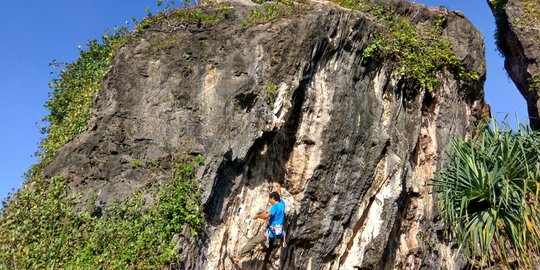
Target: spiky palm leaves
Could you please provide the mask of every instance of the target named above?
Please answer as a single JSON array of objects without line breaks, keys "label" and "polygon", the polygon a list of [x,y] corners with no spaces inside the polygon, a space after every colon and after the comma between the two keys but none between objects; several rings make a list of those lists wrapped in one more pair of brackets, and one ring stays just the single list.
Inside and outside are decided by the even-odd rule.
[{"label": "spiky palm leaves", "polygon": [[501,130],[495,123],[491,126],[484,124],[480,128],[474,141],[454,140],[449,163],[446,169],[433,183],[439,196],[448,234],[457,240],[461,248],[474,265],[484,266],[490,262],[498,261],[509,268],[511,265],[529,269],[533,265],[538,264],[538,256],[540,249],[540,215],[538,202],[540,189],[540,132],[531,132],[528,127],[520,126],[516,132],[506,126]]}]

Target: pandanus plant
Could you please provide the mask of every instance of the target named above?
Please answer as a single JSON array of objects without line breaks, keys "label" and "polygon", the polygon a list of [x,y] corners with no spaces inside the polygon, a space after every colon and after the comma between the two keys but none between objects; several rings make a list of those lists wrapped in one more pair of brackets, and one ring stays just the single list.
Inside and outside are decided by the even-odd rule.
[{"label": "pandanus plant", "polygon": [[457,241],[459,248],[468,258],[472,266],[482,268],[496,263],[505,268],[533,269],[540,266],[540,213],[539,208],[540,178],[540,133],[531,131],[527,126],[521,125],[515,130],[510,129],[507,123],[502,128],[494,122],[490,125],[484,123],[480,126],[474,139],[469,140],[459,139],[453,140],[448,164],[444,171],[432,182],[439,200],[446,226],[447,235]]}]

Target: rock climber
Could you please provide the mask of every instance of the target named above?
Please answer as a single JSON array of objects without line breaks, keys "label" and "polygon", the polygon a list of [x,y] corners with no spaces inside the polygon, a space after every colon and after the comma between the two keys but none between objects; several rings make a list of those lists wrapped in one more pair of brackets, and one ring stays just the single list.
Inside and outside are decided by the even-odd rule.
[{"label": "rock climber", "polygon": [[270,208],[267,212],[258,213],[252,218],[257,219],[269,219],[268,224],[264,231],[257,233],[255,236],[248,240],[247,244],[241,249],[240,254],[234,257],[234,261],[238,262],[241,258],[246,255],[254,248],[258,245],[266,241],[266,247],[269,248],[269,240],[271,239],[282,238],[284,242],[284,247],[286,239],[284,230],[285,212],[285,205],[281,192],[281,185],[276,182],[276,191],[269,193],[269,201],[271,204]]}]

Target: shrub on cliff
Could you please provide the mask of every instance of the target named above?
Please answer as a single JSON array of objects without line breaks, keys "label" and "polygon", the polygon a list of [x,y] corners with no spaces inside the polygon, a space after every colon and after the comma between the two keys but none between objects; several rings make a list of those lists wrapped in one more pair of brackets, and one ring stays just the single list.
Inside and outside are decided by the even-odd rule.
[{"label": "shrub on cliff", "polygon": [[501,129],[496,123],[491,126],[483,124],[474,140],[457,140],[453,141],[448,168],[432,183],[437,187],[448,234],[456,239],[472,264],[483,267],[494,262],[500,263],[512,268],[516,267],[530,269],[532,261],[537,259],[540,249],[540,210],[538,204],[540,189],[540,133],[531,131],[528,127],[520,126],[516,132],[506,126]]},{"label": "shrub on cliff", "polygon": [[44,131],[48,137],[42,141],[40,145],[42,152],[39,157],[46,162],[54,155],[59,148],[75,138],[76,135],[85,130],[87,121],[92,116],[92,102],[95,95],[101,88],[104,77],[110,66],[110,62],[120,47],[124,44],[127,31],[125,27],[118,28],[112,33],[107,32],[102,38],[101,43],[94,39],[87,43],[87,50],[81,49],[79,58],[75,62],[65,65],[54,62],[50,65],[63,67],[58,78],[54,79],[49,85],[52,90],[49,101],[45,104],[50,113],[43,121],[48,122],[48,126]]},{"label": "shrub on cliff", "polygon": [[5,203],[0,218],[0,269],[166,269],[175,268],[181,261],[181,254],[175,249],[176,243],[173,239],[174,234],[181,233],[186,225],[194,236],[202,230],[202,215],[199,209],[199,190],[193,180],[196,168],[204,162],[200,156],[194,159],[175,163],[171,181],[162,187],[155,195],[153,206],[146,204],[141,192],[135,192],[130,200],[121,205],[110,206],[99,212],[93,204],[83,211],[73,211],[78,198],[70,195],[65,181],[58,176],[46,181],[34,182],[32,187],[15,193],[9,204]]}]

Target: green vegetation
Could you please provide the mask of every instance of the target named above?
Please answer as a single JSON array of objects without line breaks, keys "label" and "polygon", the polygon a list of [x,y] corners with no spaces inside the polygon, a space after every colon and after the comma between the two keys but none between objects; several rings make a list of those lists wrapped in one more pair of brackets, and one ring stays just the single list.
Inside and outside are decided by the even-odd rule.
[{"label": "green vegetation", "polygon": [[172,11],[178,18],[182,24],[192,24],[213,25],[220,21],[224,19],[225,16],[230,8],[230,5],[226,3],[210,3],[210,2],[203,5],[186,8],[176,9]]},{"label": "green vegetation", "polygon": [[[142,32],[150,27],[150,19],[146,18],[141,21],[141,22],[136,25],[136,29],[140,32]],[[134,22],[137,22],[136,18],[135,20],[134,18]]]},{"label": "green vegetation", "polygon": [[520,26],[535,26],[540,18],[540,3],[536,0],[523,0],[519,2],[521,3],[523,8],[523,12],[521,13],[517,19],[517,24]]},{"label": "green vegetation", "polygon": [[540,76],[533,76],[530,81],[530,87],[529,85],[530,91],[536,91],[537,95],[540,96]]},{"label": "green vegetation", "polygon": [[188,225],[192,235],[196,235],[203,230],[202,224],[203,220],[198,199],[200,192],[193,180],[196,168],[204,163],[203,158],[199,156],[193,159],[177,162],[174,166],[172,179],[155,194],[155,203],[147,206],[140,190],[135,192],[130,200],[122,205],[118,204],[104,209],[100,215],[92,204],[85,210],[77,212],[72,209],[78,198],[70,196],[65,181],[57,176],[48,181],[34,182],[34,186],[18,192],[5,204],[0,220],[0,269],[173,269],[181,260],[180,255],[175,249],[176,242],[172,241],[173,235],[182,232],[184,226]]},{"label": "green vegetation", "polygon": [[452,145],[449,164],[444,172],[433,182],[441,204],[448,235],[457,240],[461,248],[468,257],[472,265],[484,267],[491,262],[497,262],[511,268],[532,269],[531,262],[538,261],[540,252],[540,212],[538,207],[540,190],[540,133],[531,131],[528,127],[520,126],[518,131],[514,131],[507,127],[501,129],[494,123],[491,127],[486,124],[481,126],[474,141],[455,140]]},{"label": "green vegetation", "polygon": [[495,19],[496,26],[496,30],[494,36],[496,43],[498,49],[501,55],[505,57],[509,54],[509,50],[505,41],[505,36],[510,30],[508,19],[507,15],[505,11],[505,7],[508,1],[509,0],[494,0],[490,1]]},{"label": "green vegetation", "polygon": [[[145,31],[151,24],[155,24],[159,25],[159,22],[166,21],[169,29],[174,29],[178,28],[185,29],[194,26],[198,27],[215,25],[225,19],[231,6],[227,3],[218,3],[214,1],[210,1],[198,2],[198,4],[194,5],[188,1],[177,2],[169,0],[170,1],[158,1],[158,6],[166,6],[159,14],[147,17],[136,27],[137,31],[141,33]],[[148,55],[152,59],[157,61],[162,54],[161,51],[168,49],[179,43],[180,39],[186,36],[180,34],[171,32],[168,36],[154,37],[149,40],[150,45]],[[176,3],[181,3],[182,8],[175,7]],[[187,62],[188,70],[192,64]],[[204,43],[204,40],[199,40],[200,44]]]},{"label": "green vegetation", "polygon": [[[510,52],[505,40],[506,35],[511,31],[510,24],[505,8],[508,0],[491,0],[490,3],[491,4],[496,24],[496,30],[494,35],[497,47],[502,56],[507,57]],[[514,21],[513,20],[514,27],[534,27],[540,18],[540,3],[535,0],[521,0],[513,4],[521,7],[520,11]],[[531,38],[537,41],[540,41],[540,35],[537,31]]]},{"label": "green vegetation", "polygon": [[295,7],[292,0],[281,0],[271,1],[258,0],[252,2],[262,5],[262,10],[256,9],[251,11],[249,16],[241,23],[245,26],[254,26],[258,24],[273,23],[277,21],[278,19],[292,14]]},{"label": "green vegetation", "polygon": [[182,1],[180,7],[177,6],[177,2],[173,1],[157,1],[158,6],[166,6],[159,14],[153,15],[149,14],[149,16],[137,24],[137,20],[135,17],[133,20],[137,25],[136,28],[139,32],[143,32],[150,27],[150,25],[154,22],[166,20],[170,18],[176,19],[177,22],[184,27],[191,25],[203,26],[201,25],[209,26],[214,25],[224,19],[230,8],[229,3],[218,3],[214,1],[207,1],[199,2],[195,6],[188,1]]},{"label": "green vegetation", "polygon": [[266,90],[267,104],[273,107],[277,94],[276,89],[277,91],[277,86],[276,84],[272,82],[268,82],[266,86]]},{"label": "green vegetation", "polygon": [[347,8],[359,10],[379,21],[385,27],[384,31],[376,34],[374,42],[363,51],[364,62],[373,59],[388,59],[397,66],[393,75],[422,86],[431,92],[438,84],[437,73],[445,69],[455,74],[458,79],[475,81],[479,79],[479,75],[475,72],[468,71],[453,51],[451,43],[443,37],[443,31],[442,27],[446,21],[445,16],[440,16],[433,25],[425,27],[418,26],[411,22],[409,18],[397,14],[387,7],[362,0],[336,0],[337,4]]},{"label": "green vegetation", "polygon": [[418,28],[406,18],[399,16],[385,16],[385,22],[388,30],[379,34],[375,37],[374,43],[367,47],[363,53],[364,59],[369,59],[375,56],[395,61],[398,70],[393,75],[401,77],[406,80],[411,80],[425,87],[431,92],[438,84],[437,73],[445,68],[455,73],[459,79],[478,80],[478,74],[472,72],[467,72],[461,61],[453,52],[451,43],[442,37],[442,25],[445,21],[445,17],[440,17],[432,27],[427,31],[423,31]]},{"label": "green vegetation", "polygon": [[144,165],[144,162],[143,162],[139,160],[135,159],[136,160],[132,160],[130,163],[130,164],[132,168],[136,168],[140,167]]},{"label": "green vegetation", "polygon": [[[52,91],[50,95],[50,100],[46,103],[46,107],[51,113],[43,120],[50,124],[45,131],[47,138],[41,142],[40,147],[42,151],[39,156],[45,163],[49,162],[52,157],[61,146],[74,139],[76,135],[85,130],[87,121],[92,115],[92,105],[93,99],[96,94],[101,88],[104,77],[110,66],[110,62],[115,55],[118,49],[124,44],[127,32],[127,28],[117,28],[113,34],[106,33],[102,38],[101,43],[96,40],[89,41],[87,50],[81,50],[79,58],[74,62],[66,66],[60,73],[58,78],[53,80],[50,84]],[[55,61],[52,65],[57,65]]]},{"label": "green vegetation", "polygon": [[[183,7],[188,7],[192,6],[192,2],[188,0],[177,1],[173,0],[158,0],[156,3],[158,7],[160,7],[165,6],[167,10],[168,9],[170,10],[171,9]],[[201,2],[199,1],[193,1],[196,2]]]},{"label": "green vegetation", "polygon": [[175,34],[171,34],[161,38],[156,37],[152,39],[149,40],[149,45],[147,54],[150,58],[154,60],[158,60],[160,56],[164,53],[162,52],[171,48],[176,44],[178,44],[182,36],[182,35]]}]

